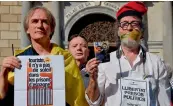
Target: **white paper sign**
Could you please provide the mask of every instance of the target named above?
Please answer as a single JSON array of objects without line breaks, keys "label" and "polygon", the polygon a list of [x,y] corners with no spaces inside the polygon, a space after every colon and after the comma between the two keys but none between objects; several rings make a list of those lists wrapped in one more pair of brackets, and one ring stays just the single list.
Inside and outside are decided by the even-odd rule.
[{"label": "white paper sign", "polygon": [[20,69],[15,69],[15,73],[14,90],[14,106],[40,106],[65,106],[65,77],[64,64],[64,60],[63,56],[59,55],[55,56],[48,55],[50,56],[18,56],[18,57],[21,61],[22,68],[19,70]]},{"label": "white paper sign", "polygon": [[139,80],[125,79],[121,79],[121,91],[122,97],[121,101],[122,99],[121,104],[122,102],[121,106],[149,106],[149,97],[148,82],[144,80]]}]

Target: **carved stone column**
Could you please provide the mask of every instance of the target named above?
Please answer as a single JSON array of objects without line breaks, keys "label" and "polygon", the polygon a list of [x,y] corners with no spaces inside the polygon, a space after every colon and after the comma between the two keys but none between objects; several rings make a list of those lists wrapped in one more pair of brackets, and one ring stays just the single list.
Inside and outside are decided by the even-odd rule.
[{"label": "carved stone column", "polygon": [[167,1],[163,2],[163,52],[164,50],[163,54],[164,60],[170,64],[170,66],[173,66],[173,34],[172,29],[173,31],[172,21],[173,23],[172,18],[172,14],[173,16],[172,11],[172,6],[171,1]]},{"label": "carved stone column", "polygon": [[54,34],[52,38],[52,42],[53,42],[64,48],[63,42],[64,30],[63,31],[64,25],[64,9],[63,11],[64,7],[64,2],[60,1],[53,1],[52,4],[52,8],[53,6],[52,11],[52,12],[56,20],[56,25]]},{"label": "carved stone column", "polygon": [[23,1],[22,4],[22,10],[21,23],[21,27],[22,25],[21,30],[21,48],[25,48],[26,46],[30,45],[30,40],[28,38],[23,26],[24,17],[25,17],[27,13],[30,9],[32,7],[32,3],[29,1]]}]

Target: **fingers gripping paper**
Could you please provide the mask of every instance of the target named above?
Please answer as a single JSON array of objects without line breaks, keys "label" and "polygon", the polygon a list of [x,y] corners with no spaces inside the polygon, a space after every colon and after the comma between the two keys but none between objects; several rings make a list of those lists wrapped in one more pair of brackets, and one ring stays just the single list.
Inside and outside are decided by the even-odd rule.
[{"label": "fingers gripping paper", "polygon": [[15,70],[15,102],[14,100],[15,106],[56,106],[58,105],[65,106],[65,84],[64,67],[64,63],[63,56],[20,56],[18,57],[22,62],[22,67],[20,70],[16,69]]}]

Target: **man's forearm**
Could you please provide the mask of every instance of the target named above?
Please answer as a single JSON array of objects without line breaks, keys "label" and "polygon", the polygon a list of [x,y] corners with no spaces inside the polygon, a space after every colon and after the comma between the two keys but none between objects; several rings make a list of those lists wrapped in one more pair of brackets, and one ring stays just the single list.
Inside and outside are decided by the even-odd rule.
[{"label": "man's forearm", "polygon": [[4,98],[5,98],[8,88],[8,84],[7,75],[4,79],[4,76],[0,75],[0,100]]},{"label": "man's forearm", "polygon": [[89,84],[86,90],[87,92],[87,94],[90,100],[93,102],[97,100],[99,98],[100,94],[98,86],[97,81],[96,81],[92,79],[90,79]]}]

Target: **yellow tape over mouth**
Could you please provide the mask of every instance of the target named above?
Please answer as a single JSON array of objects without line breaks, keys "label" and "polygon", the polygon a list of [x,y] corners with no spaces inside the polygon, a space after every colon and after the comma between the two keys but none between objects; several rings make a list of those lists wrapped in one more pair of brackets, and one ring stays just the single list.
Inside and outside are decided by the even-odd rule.
[{"label": "yellow tape over mouth", "polygon": [[133,29],[133,30],[129,35],[130,38],[136,41],[139,41],[141,37],[141,32],[137,30]]},{"label": "yellow tape over mouth", "polygon": [[126,38],[130,38],[136,41],[139,41],[141,37],[141,32],[135,29],[132,30],[134,31],[121,35],[120,38],[121,40]]}]

